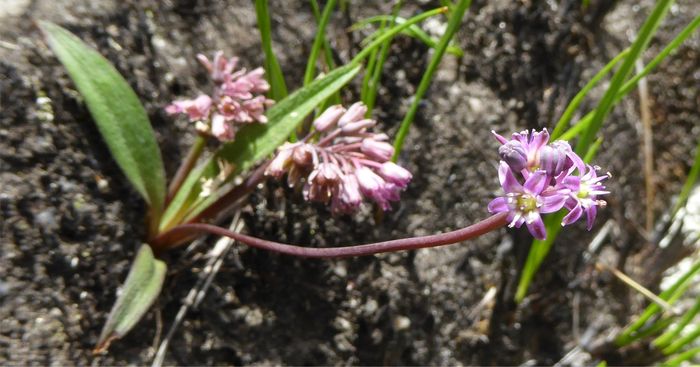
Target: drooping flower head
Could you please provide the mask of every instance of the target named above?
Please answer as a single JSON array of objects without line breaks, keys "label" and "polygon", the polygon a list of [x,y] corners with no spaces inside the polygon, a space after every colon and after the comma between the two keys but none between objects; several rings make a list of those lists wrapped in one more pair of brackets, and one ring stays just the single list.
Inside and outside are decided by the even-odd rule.
[{"label": "drooping flower head", "polygon": [[599,207],[605,206],[606,202],[598,197],[609,193],[600,182],[611,175],[597,176],[596,172],[600,168],[585,165],[582,159],[573,151],[568,143],[564,141],[549,142],[549,133],[545,129],[539,132],[533,130],[513,134],[511,141],[494,132],[497,140],[502,144],[498,151],[501,161],[499,165],[499,179],[505,195],[489,202],[489,211],[493,213],[508,212],[509,227],[518,228],[525,224],[532,235],[539,240],[547,237],[541,214],[552,213],[564,209],[569,211],[561,225],[569,225],[578,220],[585,211],[587,218],[587,229],[591,229]]},{"label": "drooping flower head", "polygon": [[313,123],[315,131],[301,141],[282,145],[266,170],[266,175],[279,178],[286,173],[288,185],[293,186],[303,184],[303,193],[306,200],[329,204],[333,213],[351,213],[359,208],[364,197],[376,202],[383,210],[391,210],[391,202],[399,200],[400,192],[405,189],[413,176],[408,170],[390,161],[394,151],[385,134],[375,133],[367,131],[376,125],[376,121],[364,118],[367,108],[363,103],[355,103],[347,109],[339,105],[328,107]]},{"label": "drooping flower head", "polygon": [[236,131],[244,124],[253,123],[266,123],[267,119],[264,114],[265,108],[273,104],[273,101],[260,94],[269,91],[269,85],[264,77],[264,72],[262,68],[257,68],[249,72],[244,69],[235,70],[239,59],[235,57],[228,59],[218,50],[212,60],[201,54],[196,55],[199,61],[207,71],[214,86],[211,95],[201,95],[193,100],[177,100],[165,108],[166,112],[170,114],[185,113],[192,122],[196,122],[200,133],[212,135],[221,141],[229,141],[234,139]]}]

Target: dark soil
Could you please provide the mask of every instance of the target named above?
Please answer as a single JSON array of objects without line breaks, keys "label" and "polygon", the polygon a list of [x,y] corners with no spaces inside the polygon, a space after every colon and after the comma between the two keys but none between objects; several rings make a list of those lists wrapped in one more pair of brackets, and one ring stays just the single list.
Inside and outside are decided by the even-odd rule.
[{"label": "dark soil", "polygon": [[[202,0],[140,1],[21,0],[2,4],[0,22],[0,365],[150,364],[157,344],[203,269],[207,245],[190,252],[176,251],[168,258],[170,274],[157,304],[125,339],[115,342],[108,355],[93,357],[91,351],[143,235],[143,204],[112,160],[75,88],[30,21],[43,18],[61,24],[95,47],[119,69],[144,102],[158,136],[169,176],[193,137],[190,124],[167,117],[161,109],[174,98],[194,95],[206,80],[193,55],[219,50],[239,56],[248,67],[263,64],[252,3]],[[607,273],[598,272],[584,254],[593,235],[578,225],[560,236],[522,304],[511,301],[532,238],[522,231],[498,231],[471,242],[444,248],[337,261],[302,260],[244,248],[231,252],[202,304],[189,313],[171,342],[165,364],[420,365],[555,363],[574,347],[604,343],[609,332],[626,324],[645,302]],[[379,219],[369,207],[355,217],[332,217],[326,209],[301,202],[298,194],[273,183],[253,194],[243,212],[247,232],[257,236],[312,246],[330,246],[433,233],[459,228],[487,216],[486,204],[497,192],[497,145],[489,130],[507,133],[528,128],[551,127],[575,93],[608,60],[628,44],[652,5],[650,1],[593,1],[585,11],[578,0],[552,1],[475,1],[456,39],[466,54],[459,60],[447,55],[413,126],[400,160],[416,175],[399,206]],[[643,266],[653,245],[642,236],[645,208],[638,98],[636,91],[615,109],[606,122],[598,164],[613,173],[609,206],[601,214],[596,229],[612,218],[616,228],[603,246],[599,260],[656,282],[663,268]],[[649,78],[654,134],[656,199],[652,204],[657,217],[666,211],[684,180],[699,133],[700,42],[696,34]],[[395,132],[431,54],[424,44],[402,37],[392,46],[375,115],[390,135]],[[272,1],[274,38],[282,67],[292,88],[298,87],[316,28],[306,1]],[[339,62],[345,62],[358,50],[359,34],[345,33],[351,23],[366,16],[390,13],[389,4],[353,3],[331,21],[331,38]],[[685,0],[675,5],[644,60],[648,60],[700,11],[697,1]],[[632,360],[617,351],[592,356],[616,363],[654,363],[653,356]],[[402,14],[408,15],[437,6],[436,2],[409,3]],[[350,88],[346,101],[350,104],[357,89]],[[595,104],[595,98],[584,103],[587,111]],[[490,290],[495,296],[482,302]]]}]

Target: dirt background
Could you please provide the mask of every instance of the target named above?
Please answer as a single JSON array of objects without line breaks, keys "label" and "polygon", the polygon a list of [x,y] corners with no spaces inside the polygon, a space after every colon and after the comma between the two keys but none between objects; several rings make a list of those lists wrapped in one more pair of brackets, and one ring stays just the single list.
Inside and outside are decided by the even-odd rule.
[{"label": "dirt background", "polygon": [[[164,115],[162,108],[173,98],[191,96],[206,86],[206,77],[193,55],[221,50],[240,56],[247,67],[263,64],[251,2],[188,0],[152,1],[0,0],[0,365],[99,365],[151,364],[157,343],[172,323],[180,305],[201,274],[212,240],[190,251],[180,250],[169,255],[169,276],[157,304],[125,339],[114,343],[108,355],[93,357],[91,351],[144,232],[142,203],[111,158],[67,74],[41,40],[31,20],[44,19],[59,23],[99,49],[124,75],[147,107],[170,176],[192,138],[191,125]],[[436,365],[554,364],[579,344],[594,354],[581,353],[575,363],[591,363],[592,358],[605,358],[612,363],[654,363],[654,355],[605,349],[606,337],[625,324],[645,304],[640,297],[593,264],[597,260],[623,269],[654,289],[669,258],[644,236],[645,207],[638,97],[636,91],[613,111],[603,130],[605,140],[596,163],[613,173],[610,200],[594,231],[613,218],[613,231],[592,260],[584,253],[594,235],[578,224],[560,236],[522,305],[511,301],[531,239],[524,231],[498,231],[471,242],[444,248],[337,261],[301,260],[241,247],[229,253],[209,292],[197,309],[190,311],[172,339],[165,364]],[[369,207],[357,216],[332,218],[326,209],[300,202],[299,195],[273,183],[253,194],[243,216],[248,234],[312,246],[328,246],[434,233],[462,227],[488,215],[485,206],[497,192],[497,145],[490,133],[553,126],[568,101],[597,70],[626,45],[650,10],[651,1],[593,1],[584,11],[578,1],[475,1],[455,41],[466,51],[462,59],[447,55],[413,126],[400,160],[416,175],[400,204],[379,222]],[[652,204],[657,217],[666,211],[685,178],[700,130],[700,41],[696,33],[648,79],[653,121],[656,198]],[[423,44],[401,36],[391,49],[375,116],[390,135],[394,134],[431,54]],[[290,87],[299,87],[316,27],[306,1],[271,1],[274,43]],[[357,1],[335,15],[329,28],[337,62],[347,61],[357,50],[362,34],[345,32],[351,23],[367,16],[390,13],[390,4]],[[700,11],[700,3],[678,0],[644,59],[649,59]],[[404,17],[439,5],[435,1],[406,2]],[[442,18],[423,25],[430,31],[445,25]],[[357,85],[345,93],[349,104],[357,94]],[[588,111],[596,99],[584,103]]]}]

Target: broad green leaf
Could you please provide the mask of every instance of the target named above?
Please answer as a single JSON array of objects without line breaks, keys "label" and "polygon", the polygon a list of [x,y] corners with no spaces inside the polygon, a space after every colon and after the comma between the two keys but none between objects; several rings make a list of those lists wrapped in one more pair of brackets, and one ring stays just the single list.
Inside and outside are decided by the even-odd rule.
[{"label": "broad green leaf", "polygon": [[49,45],[66,69],[83,97],[90,112],[113,157],[134,187],[148,203],[157,219],[162,209],[165,193],[165,181],[161,155],[147,115],[137,96],[125,80],[107,60],[67,30],[50,22],[40,22],[40,26],[47,39]]},{"label": "broad green leaf", "polygon": [[141,318],[153,303],[160,292],[164,281],[167,267],[163,261],[155,258],[150,246],[143,244],[139,250],[133,263],[126,280],[123,289],[109,315],[101,334],[95,350],[95,354],[106,350],[111,342],[124,336]]},{"label": "broad green leaf", "polygon": [[336,69],[326,75],[315,80],[306,87],[298,90],[283,100],[279,102],[267,111],[268,123],[262,124],[248,125],[237,133],[234,141],[226,144],[208,161],[193,171],[184,183],[166,211],[161,222],[161,231],[169,228],[181,221],[186,212],[188,219],[198,214],[203,209],[218,198],[217,194],[212,195],[203,200],[197,201],[201,188],[201,177],[213,177],[218,173],[217,160],[224,159],[233,165],[232,176],[246,171],[263,159],[273,153],[275,149],[283,143],[303,120],[307,116],[320,104],[350,81],[360,70],[360,65],[348,65]]}]

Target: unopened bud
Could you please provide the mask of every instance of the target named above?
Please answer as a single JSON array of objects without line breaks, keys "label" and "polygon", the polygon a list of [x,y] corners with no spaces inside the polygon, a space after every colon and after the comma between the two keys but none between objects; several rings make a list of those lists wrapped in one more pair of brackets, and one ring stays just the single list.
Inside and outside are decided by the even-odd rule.
[{"label": "unopened bud", "polygon": [[357,102],[350,106],[346,112],[343,115],[338,122],[338,126],[342,127],[346,124],[357,121],[363,118],[367,111],[367,107],[361,102]]},{"label": "unopened bud", "polygon": [[338,121],[341,116],[346,112],[345,108],[340,105],[335,105],[326,109],[313,123],[315,129],[320,132],[323,132],[333,127]]},{"label": "unopened bud", "polygon": [[373,139],[364,139],[361,144],[361,151],[368,156],[374,159],[382,162],[386,161],[390,159],[394,152],[392,145],[386,142],[381,141],[377,141]]},{"label": "unopened bud", "polygon": [[313,163],[313,148],[308,144],[303,144],[294,148],[294,150],[292,154],[292,158],[295,164],[302,166],[307,166]]},{"label": "unopened bud", "polygon": [[499,149],[499,155],[504,162],[514,171],[518,172],[522,170],[527,167],[528,161],[527,153],[525,149],[521,143],[516,141],[510,141],[502,145]]},{"label": "unopened bud", "polygon": [[365,119],[353,122],[345,124],[342,128],[342,133],[347,134],[354,134],[359,132],[362,130],[376,125],[376,121],[371,119]]},{"label": "unopened bud", "polygon": [[390,161],[383,163],[379,171],[380,175],[389,182],[393,183],[402,188],[405,188],[412,178],[412,174],[404,168]]},{"label": "unopened bud", "polygon": [[551,146],[544,146],[540,149],[539,156],[539,165],[540,169],[545,170],[548,175],[553,177],[558,175],[560,173],[566,168],[567,156],[566,152],[555,148]]}]

